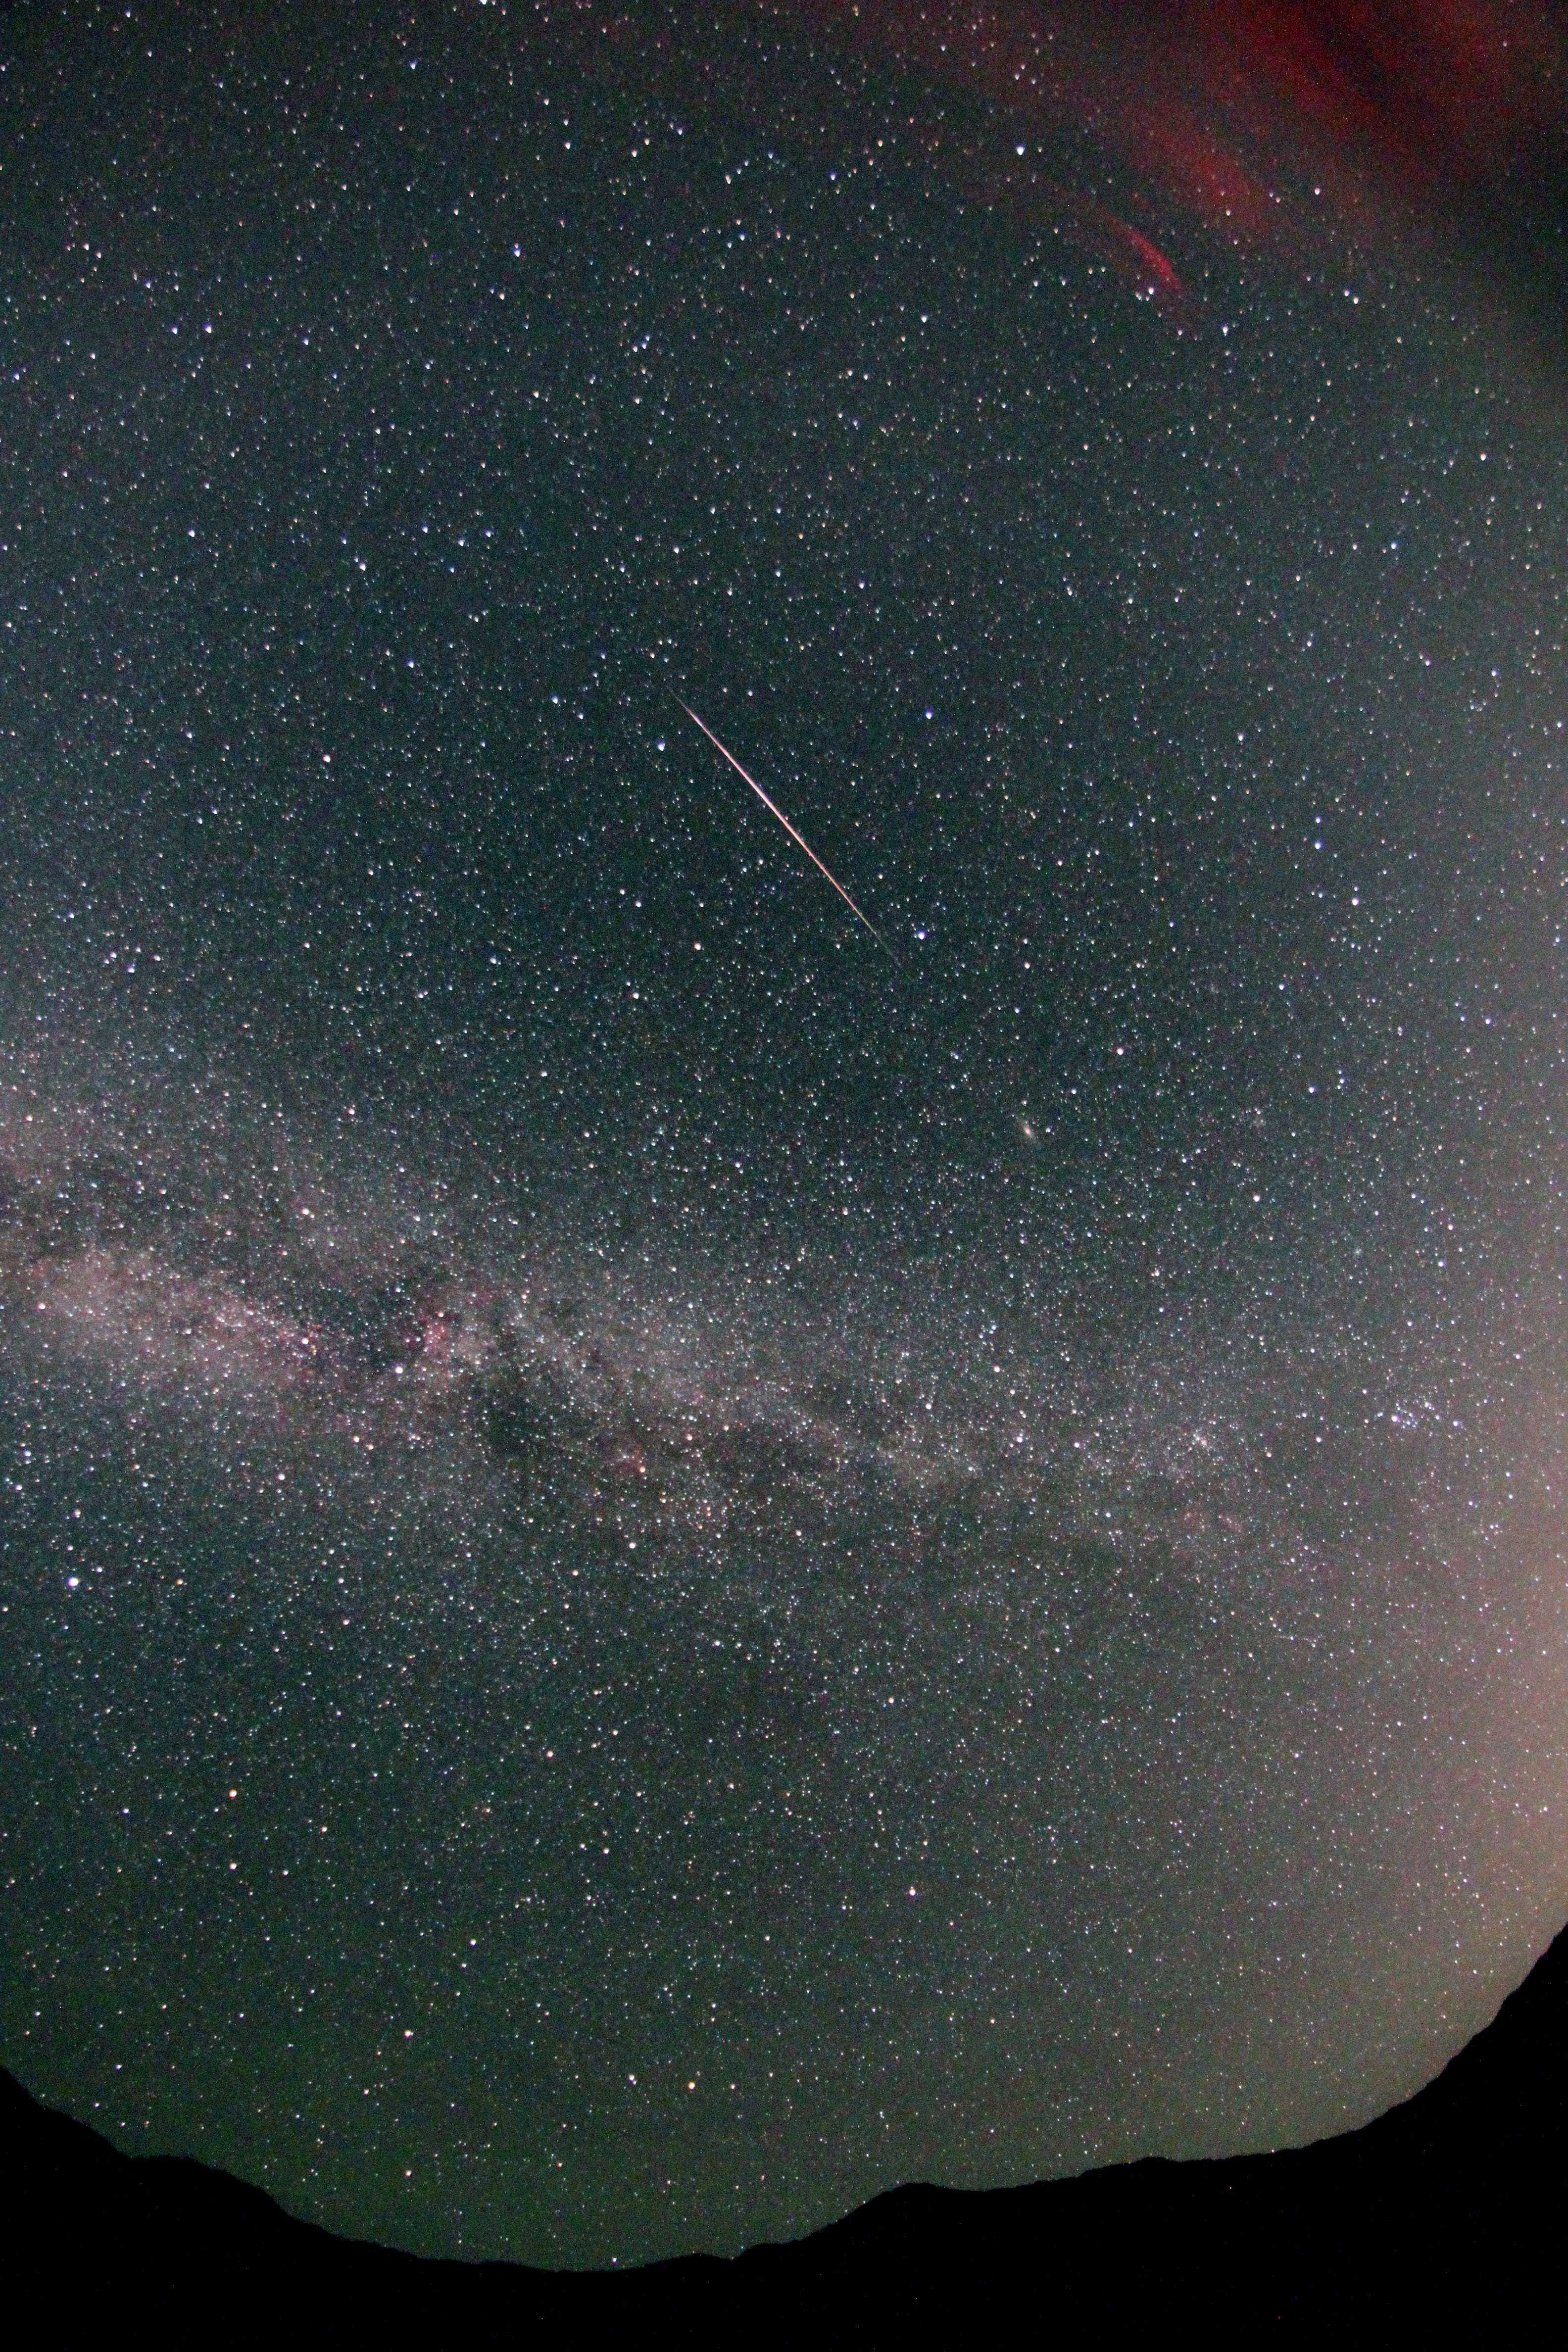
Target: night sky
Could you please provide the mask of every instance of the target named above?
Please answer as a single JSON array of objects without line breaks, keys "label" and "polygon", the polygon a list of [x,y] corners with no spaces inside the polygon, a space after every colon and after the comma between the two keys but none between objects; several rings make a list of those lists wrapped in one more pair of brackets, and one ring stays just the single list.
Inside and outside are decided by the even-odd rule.
[{"label": "night sky", "polygon": [[[1503,217],[1507,108],[1363,105],[1268,48],[1226,118],[1205,52],[1104,51],[1071,10],[792,6],[257,10],[113,5],[13,7],[0,49],[0,2059],[125,2148],[198,2153],[331,2227],[425,2251],[595,2264],[797,2232],[906,2178],[984,2186],[1123,2158],[1276,2146],[1360,2122],[1418,2084],[1487,2017],[1568,1911],[1568,1326],[1564,1319],[1564,386],[1556,278],[1531,276],[1545,182]],[[866,912],[874,938],[683,712],[712,727]]]}]

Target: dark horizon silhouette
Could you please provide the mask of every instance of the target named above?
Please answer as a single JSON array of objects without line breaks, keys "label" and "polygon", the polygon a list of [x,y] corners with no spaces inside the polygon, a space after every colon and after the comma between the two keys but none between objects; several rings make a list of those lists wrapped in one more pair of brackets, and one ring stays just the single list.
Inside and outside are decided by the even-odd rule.
[{"label": "dark horizon silhouette", "polygon": [[728,2262],[698,2253],[626,2271],[552,2272],[509,2263],[430,2260],[341,2237],[288,2215],[265,2192],[186,2158],[125,2156],[88,2127],[40,2105],[0,2069],[0,2163],[11,2258],[32,2282],[57,2281],[80,2320],[90,2309],[154,2321],[165,2340],[199,2326],[274,2341],[279,2330],[353,2326],[393,2339],[493,2341],[532,2324],[658,2323],[695,2341],[742,2326],[752,2339],[795,2340],[800,2331],[866,2341],[1010,2309],[1055,2326],[1165,2320],[1285,2334],[1337,2320],[1489,2325],[1546,2296],[1565,2185],[1562,2127],[1568,2081],[1568,1927],[1484,2029],[1424,2088],[1366,2126],[1297,2149],[1208,2160],[1144,2159],[1059,2180],[979,2192],[902,2185],[803,2240],[757,2247]]}]

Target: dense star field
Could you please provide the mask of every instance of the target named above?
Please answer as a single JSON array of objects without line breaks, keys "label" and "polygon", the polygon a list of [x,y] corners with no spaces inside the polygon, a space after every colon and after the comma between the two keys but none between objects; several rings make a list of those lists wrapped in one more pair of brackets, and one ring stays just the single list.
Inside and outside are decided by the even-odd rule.
[{"label": "dense star field", "polygon": [[[0,2055],[30,2087],[135,2148],[194,2151],[336,2228],[424,2250],[598,2263],[801,2231],[903,2178],[972,2184],[1301,2139],[1372,2116],[1480,2025],[1568,1909],[1568,1328],[1563,1319],[1564,395],[1520,290],[1529,221],[1481,274],[1453,156],[1426,226],[1383,204],[1375,139],[1354,192],[1279,154],[1248,201],[1110,112],[1082,21],[1065,82],[1038,64],[1068,16],[1014,9],[947,43],[914,8],[647,11],[146,7],[13,8],[0,41]],[[866,912],[872,937],[679,706],[712,727]]]}]

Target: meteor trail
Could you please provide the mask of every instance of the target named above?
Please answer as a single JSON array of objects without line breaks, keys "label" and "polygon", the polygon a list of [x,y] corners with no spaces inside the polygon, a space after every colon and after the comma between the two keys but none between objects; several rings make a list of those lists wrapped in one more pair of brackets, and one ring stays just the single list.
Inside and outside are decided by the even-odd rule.
[{"label": "meteor trail", "polygon": [[780,809],[700,716],[678,696],[674,697],[679,706],[701,730],[725,760],[749,785],[872,936],[889,953],[882,936]]}]

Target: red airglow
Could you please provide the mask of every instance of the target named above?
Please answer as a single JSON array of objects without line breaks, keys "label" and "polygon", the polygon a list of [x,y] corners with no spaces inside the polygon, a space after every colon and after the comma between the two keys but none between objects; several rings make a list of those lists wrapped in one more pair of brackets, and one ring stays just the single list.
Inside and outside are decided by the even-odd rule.
[{"label": "red airglow", "polygon": [[1505,154],[1522,144],[1561,136],[1560,89],[1565,47],[1552,11],[1525,0],[1217,0],[1217,5],[1184,12],[1215,63],[1228,56],[1247,80],[1321,138],[1424,185],[1489,173]]},{"label": "red airglow", "polygon": [[926,142],[927,160],[966,203],[1005,214],[1025,228],[1039,233],[1048,226],[1102,260],[1124,285],[1178,329],[1195,323],[1198,308],[1175,267],[1154,240],[1096,198],[1062,184],[1025,163],[970,145],[947,149],[937,140]]},{"label": "red airglow", "polygon": [[[1065,210],[1129,283],[1178,317],[1185,296],[1154,232],[1186,223],[1245,248],[1267,244],[1306,266],[1331,247],[1369,250],[1515,222],[1528,247],[1540,222],[1552,220],[1552,173],[1568,166],[1568,128],[1561,100],[1568,63],[1563,11],[1542,0],[771,0],[766,14],[802,25],[822,47],[848,51],[923,86],[912,125],[935,170],[949,169],[967,197],[1046,216]],[[1038,183],[1022,187],[1008,165],[1015,150],[1065,128],[1090,135],[1126,168],[1151,211],[1142,227],[1105,210],[1102,197]],[[979,121],[956,135],[946,100],[961,93],[979,101]]]},{"label": "red airglow", "polygon": [[1100,257],[1140,299],[1145,300],[1178,330],[1194,324],[1197,309],[1178,272],[1159,247],[1149,237],[1103,205],[1064,189],[1055,191],[1056,200],[1078,241]]},{"label": "red airglow", "polygon": [[1256,246],[1271,236],[1280,226],[1279,208],[1266,184],[1245,167],[1236,151],[1224,146],[1188,107],[1179,106],[1160,110],[1139,107],[1124,118],[1119,144],[1165,195],[1177,199],[1206,228],[1238,245]]},{"label": "red airglow", "polygon": [[1149,238],[1127,224],[1118,221],[1117,225],[1142,268],[1152,289],[1171,295],[1183,291],[1179,277],[1166,257]]},{"label": "red airglow", "polygon": [[851,50],[880,66],[923,77],[934,96],[948,89],[965,91],[993,105],[1001,131],[1009,138],[1068,125],[1093,131],[1121,152],[1163,162],[1171,175],[1201,198],[1265,220],[1268,196],[1239,155],[1218,141],[1204,116],[1215,94],[1194,71],[1201,54],[1187,30],[1187,11],[1037,4],[1037,0],[982,0],[975,5],[955,0],[784,0],[780,13],[804,26],[824,45]]}]

